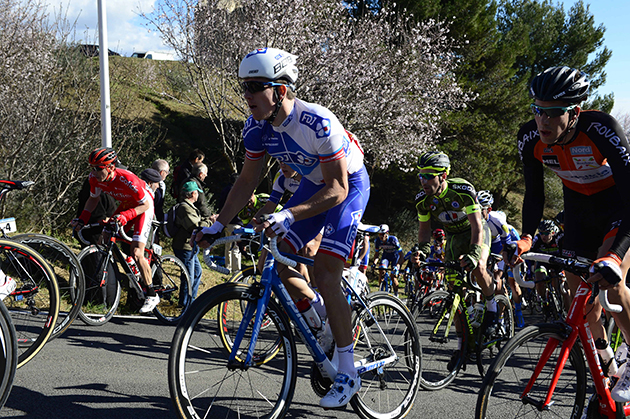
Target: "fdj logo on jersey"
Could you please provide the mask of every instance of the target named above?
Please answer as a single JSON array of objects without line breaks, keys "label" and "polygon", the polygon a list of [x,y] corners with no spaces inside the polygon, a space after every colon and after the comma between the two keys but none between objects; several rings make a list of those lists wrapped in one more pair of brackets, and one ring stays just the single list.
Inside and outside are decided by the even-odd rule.
[{"label": "fdj logo on jersey", "polygon": [[305,112],[301,114],[300,123],[305,125],[312,129],[316,133],[316,137],[320,138],[329,136],[331,132],[331,124],[330,120],[308,112]]}]

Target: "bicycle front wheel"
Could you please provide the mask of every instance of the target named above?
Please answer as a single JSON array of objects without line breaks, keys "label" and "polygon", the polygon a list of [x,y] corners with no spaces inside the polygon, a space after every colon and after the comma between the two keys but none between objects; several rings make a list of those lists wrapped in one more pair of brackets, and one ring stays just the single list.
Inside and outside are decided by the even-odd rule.
[{"label": "bicycle front wheel", "polygon": [[41,255],[26,245],[10,240],[0,239],[0,268],[8,276],[12,277],[16,282],[17,288],[3,301],[10,313],[16,331],[18,343],[18,369],[36,355],[43,347],[51,335],[58,316],[59,308],[59,291],[55,276],[51,268]]},{"label": "bicycle front wheel", "polygon": [[[243,318],[242,302],[257,303],[250,295],[258,295],[248,286],[236,283],[225,283],[212,288],[197,298],[180,322],[173,337],[168,366],[170,395],[176,411],[181,418],[208,418],[219,417],[227,419],[248,418],[281,418],[286,414],[293,396],[297,371],[297,354],[288,318],[275,301],[270,299],[268,311],[272,324],[259,332],[253,354],[268,353],[268,345],[275,345],[278,334],[282,339],[282,349],[272,358],[263,363],[256,363],[246,368],[240,366],[228,367],[228,358],[230,354],[221,338],[220,329],[227,324],[228,330],[237,330]],[[244,356],[253,334],[250,321],[237,360]],[[221,307],[223,322],[216,320]]]},{"label": "bicycle front wheel", "polygon": [[[153,311],[154,315],[164,324],[177,324],[192,303],[192,282],[185,265],[179,258],[171,255],[160,256],[160,261],[154,262],[153,271],[153,282],[155,291],[160,298],[160,301]],[[188,298],[183,298],[184,293],[188,293]]]},{"label": "bicycle front wheel", "polygon": [[[504,295],[496,295],[495,300],[497,305],[498,321],[498,326],[497,330],[493,336],[484,336],[476,349],[476,358],[479,374],[483,377],[499,352],[506,342],[514,336],[514,317],[512,307],[509,298]],[[484,330],[478,330],[477,333],[483,334]]]},{"label": "bicycle front wheel", "polygon": [[121,288],[120,283],[116,278],[116,271],[114,267],[114,261],[109,258],[107,253],[103,247],[96,245],[92,245],[85,248],[79,253],[78,257],[85,276],[85,295],[79,312],[79,316],[84,323],[91,326],[97,326],[106,324],[114,315],[119,305],[121,294]]},{"label": "bicycle front wheel", "polygon": [[58,284],[60,296],[60,310],[57,322],[49,339],[57,337],[66,331],[79,314],[85,291],[85,278],[77,256],[69,247],[60,241],[48,236],[39,234],[22,234],[11,237],[11,239],[27,245],[44,257],[53,270]]},{"label": "bicycle front wheel", "polygon": [[405,305],[398,299],[385,293],[379,292],[368,295],[366,303],[372,316],[363,308],[353,311],[352,326],[353,324],[355,365],[386,359],[393,355],[397,358],[378,368],[363,373],[359,367],[362,385],[356,396],[351,399],[352,406],[358,415],[363,418],[395,419],[404,417],[412,408],[419,386],[422,356],[420,343],[415,325]]},{"label": "bicycle front wheel", "polygon": [[16,333],[12,323],[11,316],[6,307],[0,299],[0,409],[3,407],[11,391],[17,366],[18,352]]},{"label": "bicycle front wheel", "polygon": [[[556,324],[543,324],[527,327],[520,332],[505,346],[484,378],[478,398],[475,417],[479,419],[502,418],[539,418],[543,417],[566,418],[580,417],[583,411],[587,382],[585,361],[579,345],[575,344],[571,350],[552,397],[551,404],[541,411],[534,404],[544,402],[547,395],[553,372],[558,363],[558,357],[566,334],[563,326]],[[523,400],[523,393],[550,337],[560,341],[542,370],[533,386]]]},{"label": "bicycle front wheel", "polygon": [[427,390],[438,390],[444,388],[454,380],[463,364],[465,355],[458,345],[458,334],[457,329],[459,329],[459,336],[462,340],[461,348],[465,348],[468,343],[468,334],[463,332],[467,327],[466,317],[459,305],[456,311],[450,327],[448,327],[450,312],[453,302],[449,292],[445,291],[435,291],[424,298],[413,314],[421,343],[423,359],[420,386]]}]

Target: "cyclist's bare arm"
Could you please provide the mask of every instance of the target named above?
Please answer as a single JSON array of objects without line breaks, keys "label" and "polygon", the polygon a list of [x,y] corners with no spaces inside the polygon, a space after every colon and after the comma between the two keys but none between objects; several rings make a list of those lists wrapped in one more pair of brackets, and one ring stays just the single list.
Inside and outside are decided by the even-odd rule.
[{"label": "cyclist's bare arm", "polygon": [[428,221],[419,221],[418,243],[429,243],[431,239],[431,236],[432,232],[430,220]]},{"label": "cyclist's bare arm", "polygon": [[[94,197],[90,196],[87,200],[85,205],[84,207],[84,211],[87,211],[91,213],[95,210],[100,200],[100,196]],[[78,219],[73,219],[70,224],[75,230],[79,230],[83,225],[79,221]]]},{"label": "cyclist's bare arm", "polygon": [[476,212],[474,213],[468,214],[468,218],[471,226],[471,245],[476,244],[480,246],[483,244],[483,230],[481,216],[481,212]]}]

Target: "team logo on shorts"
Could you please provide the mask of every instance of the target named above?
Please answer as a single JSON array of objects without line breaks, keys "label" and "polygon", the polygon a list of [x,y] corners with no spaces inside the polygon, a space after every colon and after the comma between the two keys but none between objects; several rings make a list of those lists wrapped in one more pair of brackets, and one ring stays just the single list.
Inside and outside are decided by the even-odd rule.
[{"label": "team logo on shorts", "polygon": [[331,223],[327,224],[325,228],[324,233],[325,236],[329,236],[335,232],[335,230],[332,225],[333,224],[329,224]]},{"label": "team logo on shorts", "polygon": [[430,205],[431,212],[432,211],[434,211],[438,208],[434,205]]},{"label": "team logo on shorts", "polygon": [[451,204],[453,208],[457,209],[461,206],[460,205],[457,201],[453,201]]}]

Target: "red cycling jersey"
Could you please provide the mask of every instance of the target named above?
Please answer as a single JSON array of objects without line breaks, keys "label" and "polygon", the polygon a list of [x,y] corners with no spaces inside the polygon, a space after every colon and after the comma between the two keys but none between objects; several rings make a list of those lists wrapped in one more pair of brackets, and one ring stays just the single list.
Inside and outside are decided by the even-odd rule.
[{"label": "red cycling jersey", "polygon": [[108,194],[121,203],[117,212],[124,209],[135,208],[151,198],[146,188],[146,183],[130,171],[117,168],[114,173],[112,180],[100,182],[91,172],[89,176],[90,190],[90,196],[95,198],[100,196],[101,192]]}]

